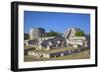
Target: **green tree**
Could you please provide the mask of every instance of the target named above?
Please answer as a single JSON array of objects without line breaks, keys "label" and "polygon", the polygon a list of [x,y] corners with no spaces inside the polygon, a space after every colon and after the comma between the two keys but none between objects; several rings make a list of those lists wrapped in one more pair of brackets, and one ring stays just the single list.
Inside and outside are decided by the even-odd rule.
[{"label": "green tree", "polygon": [[29,38],[29,34],[25,33],[24,34],[24,40],[30,39]]},{"label": "green tree", "polygon": [[83,31],[77,31],[75,34],[75,36],[84,36],[85,35]]},{"label": "green tree", "polygon": [[51,31],[46,33],[46,37],[58,36],[61,36],[61,33],[56,32],[52,30],[49,30]]}]

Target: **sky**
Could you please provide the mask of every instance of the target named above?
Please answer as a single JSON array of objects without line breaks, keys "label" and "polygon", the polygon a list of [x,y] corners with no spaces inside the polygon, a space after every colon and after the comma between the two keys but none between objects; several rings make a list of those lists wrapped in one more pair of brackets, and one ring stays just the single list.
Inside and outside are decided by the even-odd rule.
[{"label": "sky", "polygon": [[85,34],[89,34],[90,32],[90,14],[76,13],[68,13],[54,12],[41,12],[37,11],[39,12],[35,11],[24,11],[24,31],[25,33],[29,33],[30,28],[44,28],[46,32],[50,31],[51,30],[58,32],[63,33],[69,28],[70,28],[74,27],[79,28],[85,32]]}]

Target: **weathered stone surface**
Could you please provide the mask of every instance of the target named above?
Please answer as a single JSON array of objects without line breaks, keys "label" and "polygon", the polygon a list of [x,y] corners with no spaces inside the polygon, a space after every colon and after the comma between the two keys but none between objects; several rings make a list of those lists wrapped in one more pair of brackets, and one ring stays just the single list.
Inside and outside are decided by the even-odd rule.
[{"label": "weathered stone surface", "polygon": [[30,29],[30,34],[29,32],[30,39],[38,39],[39,37],[43,37],[45,34],[45,29],[41,28],[35,28],[33,29],[34,28]]},{"label": "weathered stone surface", "polygon": [[68,39],[71,37],[75,37],[75,35],[77,31],[82,31],[78,28],[76,28],[72,27],[74,28],[69,28],[65,31],[63,36]]},{"label": "weathered stone surface", "polygon": [[[75,33],[78,31],[83,31],[78,28],[70,28],[66,31],[64,32],[63,36],[51,37],[47,37],[43,36],[45,35],[45,30],[41,28],[33,28],[35,29],[31,29],[30,32],[30,38],[29,40],[25,40],[24,43],[24,45],[29,46],[34,46],[35,48],[35,50],[31,51],[30,50],[25,53],[26,54],[38,57],[38,58],[43,57],[47,58],[56,57],[67,55],[72,53],[76,53],[81,51],[81,49],[75,50],[76,49],[80,47],[88,47],[90,43],[88,41],[85,36],[75,36]],[[67,50],[62,50],[61,48],[63,48],[70,47],[70,45],[73,49],[72,51],[71,49],[66,51]],[[58,50],[55,51],[51,51],[55,49],[56,49]],[[62,51],[58,51],[60,47],[61,50]]]}]

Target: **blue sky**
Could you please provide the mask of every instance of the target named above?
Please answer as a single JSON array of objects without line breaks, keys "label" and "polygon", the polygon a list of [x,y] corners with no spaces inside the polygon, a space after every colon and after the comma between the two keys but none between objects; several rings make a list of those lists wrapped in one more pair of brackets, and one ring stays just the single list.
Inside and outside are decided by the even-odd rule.
[{"label": "blue sky", "polygon": [[60,13],[56,12],[58,13],[54,12],[43,12],[29,11],[24,11],[24,31],[25,33],[29,33],[29,29],[32,28],[36,28],[40,27],[45,29],[46,31],[47,32],[51,30],[52,30],[63,33],[66,29],[73,27],[75,27],[79,28],[85,32],[87,34],[91,33],[90,32],[90,14],[76,13]]}]

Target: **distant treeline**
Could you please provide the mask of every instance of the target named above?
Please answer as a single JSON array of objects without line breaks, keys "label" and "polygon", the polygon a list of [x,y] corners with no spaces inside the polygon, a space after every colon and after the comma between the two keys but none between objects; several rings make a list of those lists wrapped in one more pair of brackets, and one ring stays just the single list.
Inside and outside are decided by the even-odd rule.
[{"label": "distant treeline", "polygon": [[48,31],[50,32],[46,32],[45,36],[48,37],[50,37],[55,36],[53,37],[58,36],[62,36],[62,33],[53,31],[53,30]]}]

